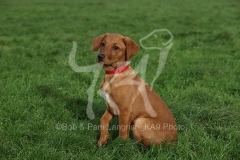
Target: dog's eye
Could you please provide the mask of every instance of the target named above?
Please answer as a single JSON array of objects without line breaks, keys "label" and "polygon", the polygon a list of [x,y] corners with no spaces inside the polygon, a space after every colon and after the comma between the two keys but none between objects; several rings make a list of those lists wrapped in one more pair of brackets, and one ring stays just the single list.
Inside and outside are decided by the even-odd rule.
[{"label": "dog's eye", "polygon": [[114,46],[113,48],[114,50],[118,50],[120,48],[118,46]]},{"label": "dog's eye", "polygon": [[103,41],[100,45],[100,46],[104,46],[105,44]]}]

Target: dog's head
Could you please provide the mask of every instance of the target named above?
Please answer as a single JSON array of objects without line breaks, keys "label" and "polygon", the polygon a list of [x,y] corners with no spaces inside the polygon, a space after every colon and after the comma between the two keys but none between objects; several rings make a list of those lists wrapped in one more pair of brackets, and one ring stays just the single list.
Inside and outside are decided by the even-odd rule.
[{"label": "dog's head", "polygon": [[102,64],[105,70],[113,70],[117,68],[119,64],[121,64],[127,61],[138,52],[139,48],[139,47],[134,41],[127,37],[125,37],[119,34],[112,34],[106,33],[106,34],[96,37],[92,42],[92,51],[97,51],[100,47],[100,51],[96,58],[97,62]]}]

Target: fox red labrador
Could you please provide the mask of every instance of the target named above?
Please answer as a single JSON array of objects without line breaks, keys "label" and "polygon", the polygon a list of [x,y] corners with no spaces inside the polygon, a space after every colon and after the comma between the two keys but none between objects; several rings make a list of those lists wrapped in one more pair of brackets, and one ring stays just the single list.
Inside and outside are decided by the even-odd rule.
[{"label": "fox red labrador", "polygon": [[100,121],[100,137],[98,143],[99,146],[106,144],[109,136],[108,129],[109,122],[116,116],[119,118],[119,136],[126,140],[129,136],[130,129],[132,129],[134,138],[145,145],[148,146],[152,144],[159,144],[163,142],[169,143],[177,138],[177,134],[176,123],[172,114],[164,102],[157,93],[148,86],[135,72],[130,65],[130,58],[137,54],[139,47],[134,41],[127,37],[117,34],[111,34],[107,33],[97,37],[92,41],[92,51],[101,50],[97,56],[96,61],[102,65],[105,71],[105,75],[101,84],[101,88],[103,92],[107,106],[106,110]]}]

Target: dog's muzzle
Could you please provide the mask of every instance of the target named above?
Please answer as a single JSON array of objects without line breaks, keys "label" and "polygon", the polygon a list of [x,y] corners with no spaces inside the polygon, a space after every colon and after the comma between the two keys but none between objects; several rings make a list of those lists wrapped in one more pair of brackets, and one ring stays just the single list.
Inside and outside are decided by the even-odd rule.
[{"label": "dog's muzzle", "polygon": [[97,57],[99,62],[103,61],[105,57],[105,55],[103,54],[98,54]]}]

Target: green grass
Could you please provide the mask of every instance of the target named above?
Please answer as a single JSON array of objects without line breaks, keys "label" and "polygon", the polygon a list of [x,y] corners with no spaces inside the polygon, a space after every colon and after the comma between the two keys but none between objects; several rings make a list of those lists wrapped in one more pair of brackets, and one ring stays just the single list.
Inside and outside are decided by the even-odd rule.
[{"label": "green grass", "polygon": [[[240,47],[240,20],[240,2],[223,0],[217,2],[212,0],[196,1],[175,1],[171,0],[142,2],[96,1],[38,0],[32,1],[28,0],[16,1],[0,1],[0,116],[0,159],[238,159],[240,155]],[[128,141],[123,141],[118,138],[118,131],[114,130],[110,131],[109,143],[101,149],[96,146],[99,135],[99,129],[89,128],[90,124],[97,125],[106,108],[104,100],[96,93],[100,86],[96,85],[93,107],[96,118],[90,121],[85,113],[88,101],[87,90],[90,86],[93,79],[93,73],[75,73],[68,64],[68,57],[72,47],[72,41],[77,41],[78,49],[76,58],[79,65],[83,66],[95,64],[96,53],[91,53],[91,42],[93,38],[107,32],[117,32],[132,38],[138,43],[139,39],[156,29],[166,28],[174,35],[173,46],[170,50],[165,68],[154,84],[154,88],[162,97],[172,111],[178,125],[182,127],[179,131],[178,141],[169,146],[163,145],[146,148],[132,139]],[[132,59],[132,65],[136,66],[143,55],[149,53],[149,59],[146,77],[146,81],[150,84],[156,70],[158,56],[157,51],[140,49],[140,53]],[[116,118],[111,124],[116,126],[118,122]],[[100,84],[104,71],[96,84]],[[150,45],[155,45],[155,41],[149,41]]]}]

